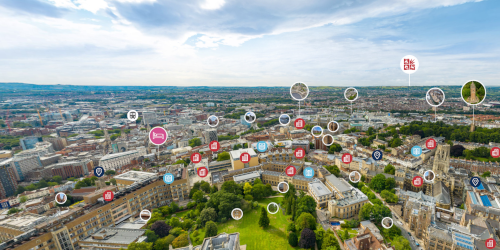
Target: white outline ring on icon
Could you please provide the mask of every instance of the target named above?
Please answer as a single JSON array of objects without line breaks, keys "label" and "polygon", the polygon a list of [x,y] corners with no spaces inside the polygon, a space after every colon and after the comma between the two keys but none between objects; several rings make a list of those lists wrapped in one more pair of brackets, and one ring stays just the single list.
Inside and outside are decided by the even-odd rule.
[{"label": "white outline ring on icon", "polygon": [[[344,92],[344,96],[347,101],[352,102],[356,101],[359,97],[359,93],[356,88],[352,87],[347,88]],[[355,91],[356,93],[356,95],[354,99],[350,100],[347,96],[347,91],[350,90],[351,90],[351,89]]]},{"label": "white outline ring on icon", "polygon": [[[278,203],[272,202],[268,204],[267,209],[268,213],[273,214],[274,214],[278,213],[279,209],[279,205],[277,204]],[[273,203],[276,207],[276,211],[274,213],[270,212],[269,208]]]},{"label": "white outline ring on icon", "polygon": [[[243,212],[240,208],[234,208],[231,213],[231,217],[235,220],[240,220],[243,216],[244,213]],[[242,214],[239,217],[234,214],[235,211],[238,211]]]},{"label": "white outline ring on icon", "polygon": [[[147,222],[151,217],[151,212],[148,210],[143,210],[141,211],[139,216],[141,220]],[[145,219],[143,218],[143,214],[145,215],[144,217],[147,217],[147,219]],[[149,214],[149,216],[147,215],[145,214]]]},{"label": "white outline ring on icon", "polygon": [[[330,121],[327,126],[328,130],[331,132],[337,132],[339,130],[340,126],[338,122],[334,121]],[[335,123],[337,125],[335,130],[333,130],[329,129],[331,128],[330,124],[332,123]]]},{"label": "white outline ring on icon", "polygon": [[[386,229],[390,229],[394,224],[394,223],[393,219],[389,217],[384,217],[386,218],[383,218],[381,222],[382,226]],[[385,220],[388,219],[392,222],[390,222],[390,226],[386,226],[384,222],[384,220]]]},{"label": "white outline ring on icon", "polygon": [[[323,130],[321,126],[316,125],[316,127],[315,125],[312,129],[311,127],[311,134],[315,137],[321,137],[323,133]],[[314,134],[315,128],[319,128],[321,132],[319,135],[316,135]]]},{"label": "white outline ring on icon", "polygon": [[[425,98],[428,104],[433,107],[437,107],[441,106],[444,102],[445,100],[445,96],[444,91],[439,88],[435,88],[437,87],[433,88],[432,88],[427,91],[426,96]],[[436,96],[434,99],[430,94],[430,92],[434,90],[436,90],[441,92],[442,94],[442,100],[439,100],[439,98],[440,97]],[[431,102],[433,102],[436,97],[437,99],[438,97],[438,101],[441,101],[437,104],[431,104]]]},{"label": "white outline ring on icon", "polygon": [[[325,134],[322,139],[322,143],[326,146],[330,146],[334,143],[334,139],[332,135],[328,134]],[[331,137],[331,141],[330,143],[326,143],[325,140],[326,137]]]},{"label": "white outline ring on icon", "polygon": [[[55,199],[56,203],[60,204],[61,205],[66,203],[67,199],[67,195],[65,193],[61,192],[60,192],[56,194]],[[59,196],[59,201],[58,199]]]},{"label": "white outline ring on icon", "polygon": [[[290,88],[290,94],[293,99],[297,101],[302,101],[306,99],[308,97],[309,93],[309,89],[307,85],[308,84],[306,84],[302,82],[295,82]],[[306,93],[303,93],[304,90],[303,89],[296,92],[292,93],[292,90],[296,84],[302,84],[304,85],[306,89]],[[302,98],[301,99],[297,99],[296,96],[293,95],[295,94]]]},{"label": "white outline ring on icon", "polygon": [[[279,118],[279,122],[282,126],[286,126],[290,124],[291,120],[290,116],[287,114],[281,114]],[[287,116],[288,118],[288,123],[284,124],[286,123],[282,123],[281,118],[283,116]]]},{"label": "white outline ring on icon", "polygon": [[[251,123],[255,122],[257,118],[256,117],[255,113],[250,111],[248,112],[246,112],[244,116],[244,118],[246,122],[251,124]],[[247,115],[248,115],[250,119],[252,118],[251,116],[253,115],[253,119],[254,120],[249,120],[247,119]]]},{"label": "white outline ring on icon", "polygon": [[[435,178],[435,174],[432,170],[428,170],[424,172],[424,177],[423,179],[427,182],[433,182]],[[430,180],[428,180],[428,175],[429,175],[432,174],[432,179]]]},{"label": "white outline ring on icon", "polygon": [[[349,180],[353,183],[357,183],[361,180],[361,176],[363,176],[357,171],[351,171],[353,172],[349,173]],[[357,173],[359,176],[358,180],[354,180],[354,175]]]},{"label": "white outline ring on icon", "polygon": [[[280,182],[277,187],[278,191],[279,192],[285,194],[283,193],[287,193],[289,190],[289,184],[285,182]],[[283,187],[284,191],[282,192],[280,189],[280,185],[282,184],[286,185],[286,189],[284,188]]]},{"label": "white outline ring on icon", "polygon": [[[219,122],[219,118],[217,116],[213,115],[209,116],[207,119],[207,123],[210,127],[214,128],[218,126]],[[216,123],[215,125],[211,125],[210,122],[212,120],[214,120],[210,118],[214,117],[216,119]]]}]

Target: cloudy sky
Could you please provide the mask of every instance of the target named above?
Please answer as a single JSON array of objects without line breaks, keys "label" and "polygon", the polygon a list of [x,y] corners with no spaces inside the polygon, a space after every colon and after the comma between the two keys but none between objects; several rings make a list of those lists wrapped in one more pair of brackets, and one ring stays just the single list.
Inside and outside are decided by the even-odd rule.
[{"label": "cloudy sky", "polygon": [[0,82],[20,82],[41,84],[118,85],[287,86],[300,80],[311,86],[347,86],[408,85],[408,77],[399,67],[400,59],[406,55],[416,55],[420,64],[418,71],[410,76],[412,85],[460,85],[471,79],[482,81],[486,86],[500,86],[500,0],[446,0],[257,0],[248,1],[239,0],[0,0]]}]

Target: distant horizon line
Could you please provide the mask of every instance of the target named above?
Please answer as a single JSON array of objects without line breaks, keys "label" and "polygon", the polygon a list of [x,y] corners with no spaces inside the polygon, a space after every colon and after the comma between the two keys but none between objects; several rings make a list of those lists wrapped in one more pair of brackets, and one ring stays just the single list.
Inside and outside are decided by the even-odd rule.
[{"label": "distant horizon line", "polygon": [[[266,86],[262,85],[254,86],[236,86],[216,85],[210,86],[212,85],[185,85],[187,86],[179,85],[100,85],[78,84],[41,84],[35,83],[13,82],[0,82],[0,84],[22,84],[26,85],[47,86],[81,86],[104,87],[209,87],[232,88],[251,88],[255,87],[272,88],[290,88],[286,86]],[[400,85],[388,85],[368,86],[360,85],[362,86],[350,85],[333,86],[327,85],[310,85],[306,83],[307,87],[328,87],[332,88],[339,87],[358,87],[362,88],[367,87],[402,87],[400,88],[407,87],[460,87],[463,85],[414,85],[410,86]],[[485,87],[500,87],[500,85],[491,85]],[[291,83],[290,87],[293,85]]]}]

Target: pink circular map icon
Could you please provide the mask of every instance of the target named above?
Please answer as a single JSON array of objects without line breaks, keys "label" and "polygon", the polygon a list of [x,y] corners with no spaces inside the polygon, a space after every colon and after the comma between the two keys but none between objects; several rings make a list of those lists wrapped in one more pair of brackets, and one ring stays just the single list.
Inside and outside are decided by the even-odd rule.
[{"label": "pink circular map icon", "polygon": [[151,142],[152,143],[156,145],[160,145],[164,144],[167,140],[168,135],[166,130],[164,128],[160,127],[156,127],[152,129],[151,130],[149,134],[149,138]]}]

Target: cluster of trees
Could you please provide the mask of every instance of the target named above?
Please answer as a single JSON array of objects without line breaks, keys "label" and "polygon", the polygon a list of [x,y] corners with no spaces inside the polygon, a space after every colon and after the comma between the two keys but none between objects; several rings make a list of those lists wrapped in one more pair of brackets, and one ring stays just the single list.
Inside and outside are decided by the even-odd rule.
[{"label": "cluster of trees", "polygon": [[400,229],[396,226],[392,226],[390,229],[386,229],[382,227],[379,228],[381,228],[381,232],[385,239],[391,241],[392,246],[393,246],[398,250],[411,250],[410,242],[404,237],[403,237]]},{"label": "cluster of trees", "polygon": [[342,146],[336,143],[332,143],[334,144],[330,145],[328,153],[330,154],[334,154],[336,152],[341,152],[342,150]]},{"label": "cluster of trees", "polygon": [[340,170],[336,165],[332,165],[334,166],[324,166],[329,172],[337,177],[339,177],[341,175]]},{"label": "cluster of trees", "polygon": [[15,147],[16,147],[20,146],[20,142],[19,140],[20,136],[2,135],[0,135],[0,144],[4,144],[3,149],[10,150]]},{"label": "cluster of trees", "polygon": [[18,187],[16,191],[16,195],[19,194],[20,194],[26,191],[32,191],[38,189],[47,187],[51,186],[55,186],[61,184],[63,179],[62,178],[61,176],[53,176],[52,178],[45,180],[47,179],[43,179],[36,183],[33,183],[25,187],[20,185]]},{"label": "cluster of trees", "polygon": [[373,143],[373,141],[376,137],[376,135],[370,135],[369,137],[365,137],[358,140],[363,146],[368,147]]},{"label": "cluster of trees", "polygon": [[234,145],[233,150],[237,150],[243,148],[248,148],[248,144],[246,143],[245,142],[242,146],[242,144],[238,144]]},{"label": "cluster of trees", "polygon": [[388,174],[395,175],[395,170],[396,170],[394,166],[390,164],[389,164],[385,166],[384,169],[384,173]]},{"label": "cluster of trees", "polygon": [[387,203],[397,203],[399,199],[397,195],[387,190],[383,190],[380,195]]},{"label": "cluster of trees", "polygon": [[226,140],[232,140],[240,138],[240,136],[238,135],[229,135],[221,136],[223,135],[219,136],[218,137],[218,141],[220,142]]},{"label": "cluster of trees", "polygon": [[452,140],[464,142],[477,142],[479,143],[500,142],[500,128],[490,128],[477,127],[474,132],[470,132],[470,127],[465,125],[450,125],[443,122],[428,122],[414,121],[409,124],[401,127],[399,132],[406,135],[418,134],[423,137],[432,136],[443,136],[448,140]]},{"label": "cluster of trees", "polygon": [[166,221],[160,220],[153,223],[147,231],[146,229],[145,235],[147,236],[147,240],[145,242],[137,243],[131,243],[128,247],[128,249],[135,249],[139,250],[145,249],[164,250],[168,250],[170,244],[175,248],[184,247],[189,244],[188,238],[187,231],[192,225],[191,221],[188,218],[187,221],[182,222],[176,217],[172,217],[171,219]]},{"label": "cluster of trees", "polygon": [[256,133],[264,130],[264,128],[256,129],[254,129],[253,127],[248,130],[242,133],[241,132],[241,136],[252,133]]},{"label": "cluster of trees", "polygon": [[230,156],[229,152],[222,152],[218,154],[218,156],[217,161],[221,161],[230,160]]},{"label": "cluster of trees", "polygon": [[272,119],[268,121],[267,121],[262,124],[259,123],[258,126],[259,128],[272,126],[278,124],[279,124],[279,118],[275,119]]},{"label": "cluster of trees", "polygon": [[[270,184],[266,184],[264,185],[260,179],[256,179],[252,185],[248,182],[243,185],[243,191],[244,199],[248,201],[257,200],[259,200],[265,197],[267,197],[273,194],[272,186]],[[225,189],[232,190],[233,183],[227,184],[229,185],[224,186],[227,182],[220,188]],[[239,190],[234,189],[236,194],[238,194]]]},{"label": "cluster of trees", "polygon": [[189,140],[188,142],[190,147],[194,148],[195,147],[202,145],[201,139],[197,137],[194,138]]},{"label": "cluster of trees", "polygon": [[383,174],[378,174],[370,181],[369,186],[369,187],[378,193],[383,192],[381,191],[385,189],[388,190],[393,190],[396,184],[394,178],[387,178],[387,180]]}]

